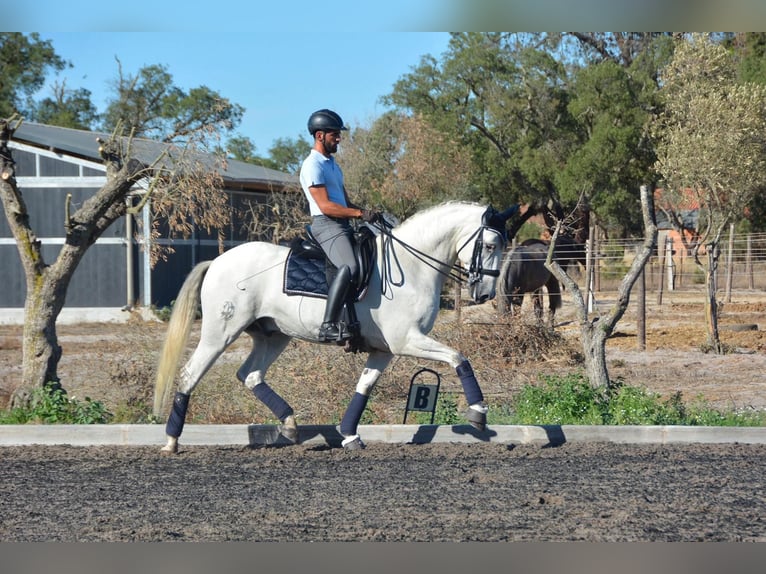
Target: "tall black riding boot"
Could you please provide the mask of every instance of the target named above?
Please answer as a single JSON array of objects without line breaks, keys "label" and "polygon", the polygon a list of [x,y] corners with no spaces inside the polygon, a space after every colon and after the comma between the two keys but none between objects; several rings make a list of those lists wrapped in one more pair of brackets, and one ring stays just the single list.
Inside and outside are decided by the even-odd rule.
[{"label": "tall black riding boot", "polygon": [[351,272],[348,266],[344,265],[339,268],[335,277],[328,289],[328,294],[324,318],[319,333],[319,337],[320,341],[340,341],[345,337],[351,336],[344,331],[339,323],[340,314],[351,284]]}]

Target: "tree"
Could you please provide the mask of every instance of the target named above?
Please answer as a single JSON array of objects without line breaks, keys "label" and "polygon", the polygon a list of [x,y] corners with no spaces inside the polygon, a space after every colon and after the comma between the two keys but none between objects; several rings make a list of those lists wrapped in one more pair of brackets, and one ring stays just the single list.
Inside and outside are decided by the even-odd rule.
[{"label": "tree", "polygon": [[445,140],[442,134],[425,122],[420,115],[408,116],[403,114],[389,113],[375,121],[370,129],[356,128],[339,151],[338,160],[343,166],[347,188],[354,190],[353,194],[361,203],[380,206],[401,219],[406,218],[425,205],[466,196],[469,184],[470,158],[466,150]]},{"label": "tree", "polygon": [[303,161],[308,156],[311,149],[311,145],[305,138],[299,137],[294,138],[277,138],[269,149],[269,156],[266,158],[258,158],[252,162],[276,170],[292,174],[298,174]]},{"label": "tree", "polygon": [[479,189],[484,199],[501,204],[520,201],[541,205],[553,204],[553,212],[570,212],[577,208],[583,212],[573,233],[587,237],[588,210],[595,209],[600,226],[620,234],[640,231],[640,216],[637,189],[650,176],[654,159],[646,129],[647,120],[655,107],[654,97],[659,65],[669,56],[668,35],[649,33],[575,33],[569,34],[461,33],[452,35],[449,48],[440,61],[430,56],[422,59],[420,65],[399,80],[384,101],[403,111],[420,114],[451,141],[472,151],[472,189]]},{"label": "tree", "polygon": [[41,41],[39,33],[33,33],[28,36],[17,32],[1,32],[0,37],[0,105],[0,118],[10,118],[13,114],[26,112],[30,106],[31,98],[44,84],[46,73],[50,70],[63,70],[68,64],[56,54],[49,40]]},{"label": "tree", "polygon": [[196,143],[210,149],[219,147],[218,140],[223,133],[231,132],[241,121],[245,109],[231,102],[206,86],[199,86],[186,92],[173,84],[172,76],[164,65],[152,65],[143,67],[134,75],[127,75],[123,73],[121,64],[118,59],[118,77],[114,84],[115,98],[110,102],[104,115],[104,131],[111,131],[119,126],[138,137],[144,137],[168,143],[184,144],[194,139]]},{"label": "tree", "polygon": [[[758,84],[766,84],[766,32],[746,32],[733,34],[732,39],[724,41],[724,45],[732,48],[734,57],[738,60],[738,79],[742,82],[752,82]],[[755,193],[746,211],[745,216],[736,225],[739,232],[761,232],[766,231],[766,188]]]},{"label": "tree", "polygon": [[577,124],[578,142],[556,180],[564,205],[571,205],[582,197],[595,217],[597,225],[608,235],[627,237],[642,234],[640,207],[636,191],[650,177],[655,158],[647,126],[657,107],[657,70],[670,54],[669,37],[644,34],[575,34],[585,47],[614,45],[612,49],[594,50],[600,59],[578,68],[572,74],[569,110]]},{"label": "tree", "polygon": [[[664,110],[657,118],[653,128],[658,159],[656,167],[664,180],[663,203],[660,207],[679,231],[696,264],[705,273],[707,290],[706,303],[706,322],[709,347],[719,354],[725,351],[719,338],[717,319],[718,313],[716,276],[721,238],[730,223],[742,217],[754,194],[766,186],[766,85],[750,83],[738,83],[735,61],[731,53],[707,35],[696,34],[680,41],[672,61],[662,72]],[[699,223],[693,231],[693,241],[689,241],[681,215],[682,208],[689,200],[700,210]],[[700,257],[703,253],[707,255],[706,264]]]},{"label": "tree", "polygon": [[556,241],[562,227],[560,221],[553,235],[545,265],[571,293],[579,320],[586,372],[591,385],[605,387],[611,384],[608,372],[606,358],[606,341],[612,334],[617,324],[628,308],[632,288],[654,251],[657,238],[657,228],[654,217],[654,207],[652,194],[647,186],[640,186],[640,197],[644,234],[644,239],[628,271],[619,284],[617,299],[607,314],[592,319],[588,318],[587,305],[578,285],[553,258]]},{"label": "tree", "polygon": [[54,83],[53,90],[53,97],[45,98],[33,105],[32,119],[38,123],[82,130],[90,130],[98,122],[100,117],[91,100],[91,92],[86,89],[68,90],[65,83]]},{"label": "tree", "polygon": [[75,270],[88,249],[114,221],[127,213],[127,196],[137,191],[138,183],[145,179],[153,182],[141,192],[141,204],[150,201],[156,210],[167,219],[171,228],[184,231],[191,219],[210,230],[225,224],[229,215],[225,195],[220,193],[221,179],[213,164],[189,147],[182,149],[168,146],[151,161],[139,161],[134,152],[135,138],[117,130],[107,139],[94,139],[106,168],[106,184],[72,213],[65,213],[65,243],[52,263],[45,260],[40,242],[33,230],[23,196],[16,184],[12,154],[7,144],[22,121],[14,118],[0,122],[0,198],[18,249],[27,284],[23,341],[22,384],[14,394],[11,406],[23,405],[29,398],[31,390],[42,385],[62,386],[56,370],[62,353],[56,337],[56,320],[64,304],[68,287]]},{"label": "tree", "polygon": [[570,115],[567,111],[566,70],[545,48],[546,36],[538,34],[454,33],[441,63],[430,57],[423,58],[419,66],[399,80],[384,101],[404,111],[419,114],[454,144],[469,149],[473,157],[474,188],[481,190],[482,199],[497,204],[508,204],[520,200],[545,202],[558,196],[554,179],[568,152],[571,130]]}]

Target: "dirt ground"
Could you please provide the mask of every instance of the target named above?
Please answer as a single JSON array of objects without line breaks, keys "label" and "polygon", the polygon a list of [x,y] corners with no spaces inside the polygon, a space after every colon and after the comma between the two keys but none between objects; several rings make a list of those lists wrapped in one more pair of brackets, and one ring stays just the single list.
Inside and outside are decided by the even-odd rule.
[{"label": "dirt ground", "polygon": [[540,445],[454,444],[400,445],[377,443],[360,452],[301,445],[282,448],[186,447],[176,457],[161,456],[154,447],[0,447],[3,480],[0,484],[0,539],[4,542],[184,541],[339,542],[347,541],[416,542],[595,541],[599,542],[692,541],[766,542],[766,445],[631,445],[570,443],[551,448]]}]

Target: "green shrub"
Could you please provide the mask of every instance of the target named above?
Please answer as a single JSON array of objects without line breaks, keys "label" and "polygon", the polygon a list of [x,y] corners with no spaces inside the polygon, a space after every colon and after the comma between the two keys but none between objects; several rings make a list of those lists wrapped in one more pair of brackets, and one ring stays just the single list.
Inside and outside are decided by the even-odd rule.
[{"label": "green shrub", "polygon": [[662,401],[659,395],[634,387],[620,385],[609,392],[608,397],[605,424],[620,425],[673,425],[682,424],[685,417],[684,406],[680,399],[681,395],[677,393],[666,401]]},{"label": "green shrub", "polygon": [[591,387],[586,378],[580,374],[572,374],[562,377],[545,377],[541,384],[523,386],[510,409],[515,414],[507,424],[558,425],[673,425],[696,426],[766,426],[766,411],[721,412],[699,399],[690,405],[684,403],[680,391],[663,400],[660,395],[640,388],[615,383],[609,389]]},{"label": "green shrub", "polygon": [[588,425],[603,424],[604,396],[600,391],[592,387],[582,375],[572,374],[562,377],[544,377],[542,385],[524,385],[515,401],[515,411],[518,424],[583,424]]},{"label": "green shrub", "polygon": [[6,412],[0,413],[0,424],[23,424],[32,423],[55,424],[104,424],[110,421],[111,415],[101,402],[95,401],[86,396],[82,402],[74,397],[69,398],[63,389],[46,386],[34,390],[28,407],[17,407]]}]

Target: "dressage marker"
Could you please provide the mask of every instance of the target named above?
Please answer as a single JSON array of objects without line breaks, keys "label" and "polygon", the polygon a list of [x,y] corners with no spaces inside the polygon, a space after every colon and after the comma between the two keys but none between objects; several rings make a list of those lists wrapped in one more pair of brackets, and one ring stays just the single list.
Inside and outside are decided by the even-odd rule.
[{"label": "dressage marker", "polygon": [[[402,424],[406,424],[408,411],[427,412],[431,412],[431,419],[430,423],[433,424],[434,420],[440,385],[440,377],[437,372],[426,368],[422,368],[414,374],[411,379],[407,403]],[[415,383],[416,379],[424,373],[430,373],[435,376],[436,384],[431,384]]]}]

